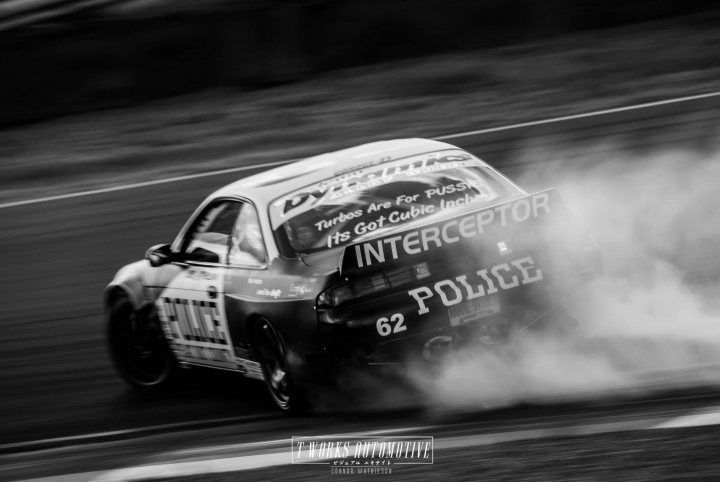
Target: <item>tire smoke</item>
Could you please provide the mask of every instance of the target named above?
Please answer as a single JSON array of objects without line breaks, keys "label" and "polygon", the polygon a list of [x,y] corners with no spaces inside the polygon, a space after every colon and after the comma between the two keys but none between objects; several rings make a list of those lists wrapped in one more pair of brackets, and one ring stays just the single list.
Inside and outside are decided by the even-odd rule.
[{"label": "tire smoke", "polygon": [[720,155],[682,151],[637,155],[606,145],[578,152],[567,152],[561,162],[532,164],[533,169],[517,179],[528,191],[556,185],[567,204],[580,214],[604,252],[605,276],[557,295],[582,325],[571,337],[521,337],[501,349],[482,348],[447,359],[434,379],[419,373],[413,379],[432,401],[442,406],[475,408],[501,406],[521,402],[538,402],[631,395],[701,385],[720,386],[720,191]]}]

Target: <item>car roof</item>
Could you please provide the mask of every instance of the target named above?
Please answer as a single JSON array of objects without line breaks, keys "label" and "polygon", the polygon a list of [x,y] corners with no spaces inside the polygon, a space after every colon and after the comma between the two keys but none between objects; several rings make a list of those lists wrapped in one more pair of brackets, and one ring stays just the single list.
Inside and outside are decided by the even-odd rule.
[{"label": "car roof", "polygon": [[266,204],[283,195],[332,177],[368,165],[373,165],[415,155],[450,149],[458,149],[457,147],[440,141],[416,138],[380,141],[369,143],[312,157],[238,180],[216,191],[211,197],[245,197],[257,203]]}]

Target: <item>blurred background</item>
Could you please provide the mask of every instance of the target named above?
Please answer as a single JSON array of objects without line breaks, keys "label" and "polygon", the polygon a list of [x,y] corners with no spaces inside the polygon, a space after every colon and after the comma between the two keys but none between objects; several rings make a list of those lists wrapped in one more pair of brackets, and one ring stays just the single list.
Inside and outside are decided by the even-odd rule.
[{"label": "blurred background", "polygon": [[154,171],[185,173],[252,162],[300,157],[379,138],[436,135],[711,91],[720,75],[720,12],[710,0],[531,1],[527,0],[213,0],[200,3],[188,0],[4,0],[0,8],[0,201],[152,177]]},{"label": "blurred background", "polygon": [[[703,13],[702,19],[717,6],[710,0],[609,0],[604,2],[557,0],[487,0],[471,2],[454,0],[214,0],[199,2],[189,0],[6,0],[0,3],[0,27],[3,75],[0,80],[1,124],[6,125],[110,107],[123,106],[168,96],[221,86],[247,90],[317,77],[331,70],[443,53],[442,59],[452,60],[454,52],[522,44],[536,45],[558,35],[593,29],[605,29],[683,15]],[[481,72],[466,72],[465,82],[483,82]],[[647,27],[635,27],[648,35],[647,42],[654,41]],[[517,61],[532,51],[512,52]],[[603,46],[598,45],[598,52],[586,51],[587,56],[602,55]],[[481,70],[482,64],[463,66],[472,70]],[[502,82],[486,73],[486,82]],[[567,44],[555,54],[568,55]],[[689,68],[691,59],[682,59]]]}]

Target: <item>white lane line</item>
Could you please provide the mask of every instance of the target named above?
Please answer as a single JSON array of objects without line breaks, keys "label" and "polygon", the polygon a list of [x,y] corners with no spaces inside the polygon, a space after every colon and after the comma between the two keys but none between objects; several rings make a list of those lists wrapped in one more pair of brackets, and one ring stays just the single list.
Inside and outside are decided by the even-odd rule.
[{"label": "white lane line", "polygon": [[720,406],[716,406],[701,410],[696,413],[678,417],[660,423],[652,427],[652,429],[683,428],[716,425],[720,425]]},{"label": "white lane line", "polygon": [[435,437],[434,448],[438,450],[443,450],[475,446],[492,445],[501,443],[557,437],[572,437],[603,434],[639,430],[646,430],[654,427],[658,419],[642,419],[636,420],[613,422],[608,422],[562,427],[513,431],[442,438]]},{"label": "white lane line", "polygon": [[135,428],[62,437],[44,439],[0,445],[0,453],[8,451],[12,451],[42,446],[72,443],[84,442],[96,439],[101,439],[119,436],[137,435],[149,432],[160,432],[175,431],[185,429],[195,429],[199,427],[205,427],[209,425],[234,424],[245,422],[259,421],[271,416],[280,416],[276,413],[270,412],[253,415],[220,418],[198,421],[173,423],[140,427]]},{"label": "white lane line", "polygon": [[[118,440],[99,441],[91,442],[92,440],[124,436],[140,435],[150,432],[160,432],[157,436],[161,436],[165,433],[181,430],[189,430],[202,429],[209,425],[236,424],[242,422],[248,422],[259,421],[268,417],[280,417],[275,411],[256,415],[222,418],[191,422],[184,422],[135,428],[131,429],[95,433],[73,436],[61,437],[9,444],[0,446],[0,452],[17,452],[13,455],[21,456],[25,454],[48,454],[75,450],[78,444],[82,444],[89,449],[101,447],[110,444],[116,445],[133,439],[129,437]],[[199,448],[182,450],[170,453],[175,454],[189,455],[218,450],[243,450],[282,445],[288,443],[290,439],[276,439],[272,440],[221,445],[208,448]],[[350,435],[380,435],[388,433],[401,433],[436,428],[436,426],[421,426],[362,432],[357,432]],[[73,444],[43,449],[38,447],[49,445],[68,444]],[[328,436],[339,436],[343,434],[336,434]],[[28,449],[24,453],[21,449]]]},{"label": "white lane line", "polygon": [[291,159],[293,160],[276,161],[237,167],[218,170],[149,181],[134,183],[123,185],[52,196],[4,203],[0,204],[0,209],[20,206],[25,205],[66,199],[87,196],[156,185],[219,175],[256,169],[279,166],[297,161],[301,159]]},{"label": "white lane line", "polygon": [[[528,127],[611,114],[656,107],[716,97],[720,96],[720,92],[708,93],[628,106],[589,112],[534,121],[513,124],[491,128],[457,133],[434,137],[433,140],[445,140],[456,139],[469,136],[479,135]],[[0,209],[85,196],[98,194],[187,180],[267,167],[273,167],[295,162],[303,159],[293,159],[284,161],[277,161],[225,169],[162,179],[79,192],[18,201],[0,203]]]},{"label": "white lane line", "polygon": [[102,471],[97,471],[95,472],[91,472],[77,473],[64,475],[52,476],[28,479],[24,479],[15,482],[89,482],[105,473]]},{"label": "white lane line", "polygon": [[[93,482],[114,482],[118,481],[129,482],[151,479],[181,477],[242,471],[276,466],[287,465],[291,464],[291,452],[284,451],[280,452],[196,461],[133,467],[121,469],[105,473],[90,479]],[[83,474],[79,474],[84,479]]]},{"label": "white lane line", "polygon": [[576,120],[604,115],[612,114],[657,107],[679,103],[704,99],[720,96],[720,92],[709,93],[664,100],[622,107],[608,109],[558,117],[503,126],[446,135],[433,138],[435,140],[444,140],[476,135],[480,135],[497,132],[560,122],[571,120]]}]

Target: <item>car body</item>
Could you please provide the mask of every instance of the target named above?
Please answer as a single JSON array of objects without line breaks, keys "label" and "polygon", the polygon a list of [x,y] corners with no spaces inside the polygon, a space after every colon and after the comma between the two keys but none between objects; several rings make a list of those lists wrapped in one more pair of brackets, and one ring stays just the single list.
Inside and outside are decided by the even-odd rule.
[{"label": "car body", "polygon": [[342,369],[361,370],[417,363],[432,364],[464,346],[504,343],[513,331],[543,324],[543,320],[570,319],[551,294],[558,285],[599,270],[599,249],[552,189],[529,194],[482,160],[454,146],[426,139],[403,139],[368,144],[307,159],[240,180],[214,192],[192,214],[171,245],[159,245],[149,249],[144,260],[122,267],[105,291],[110,352],[118,370],[127,381],[141,390],[158,390],[176,377],[177,366],[197,365],[235,371],[266,382],[274,400],[283,410],[300,406],[302,388]]}]

